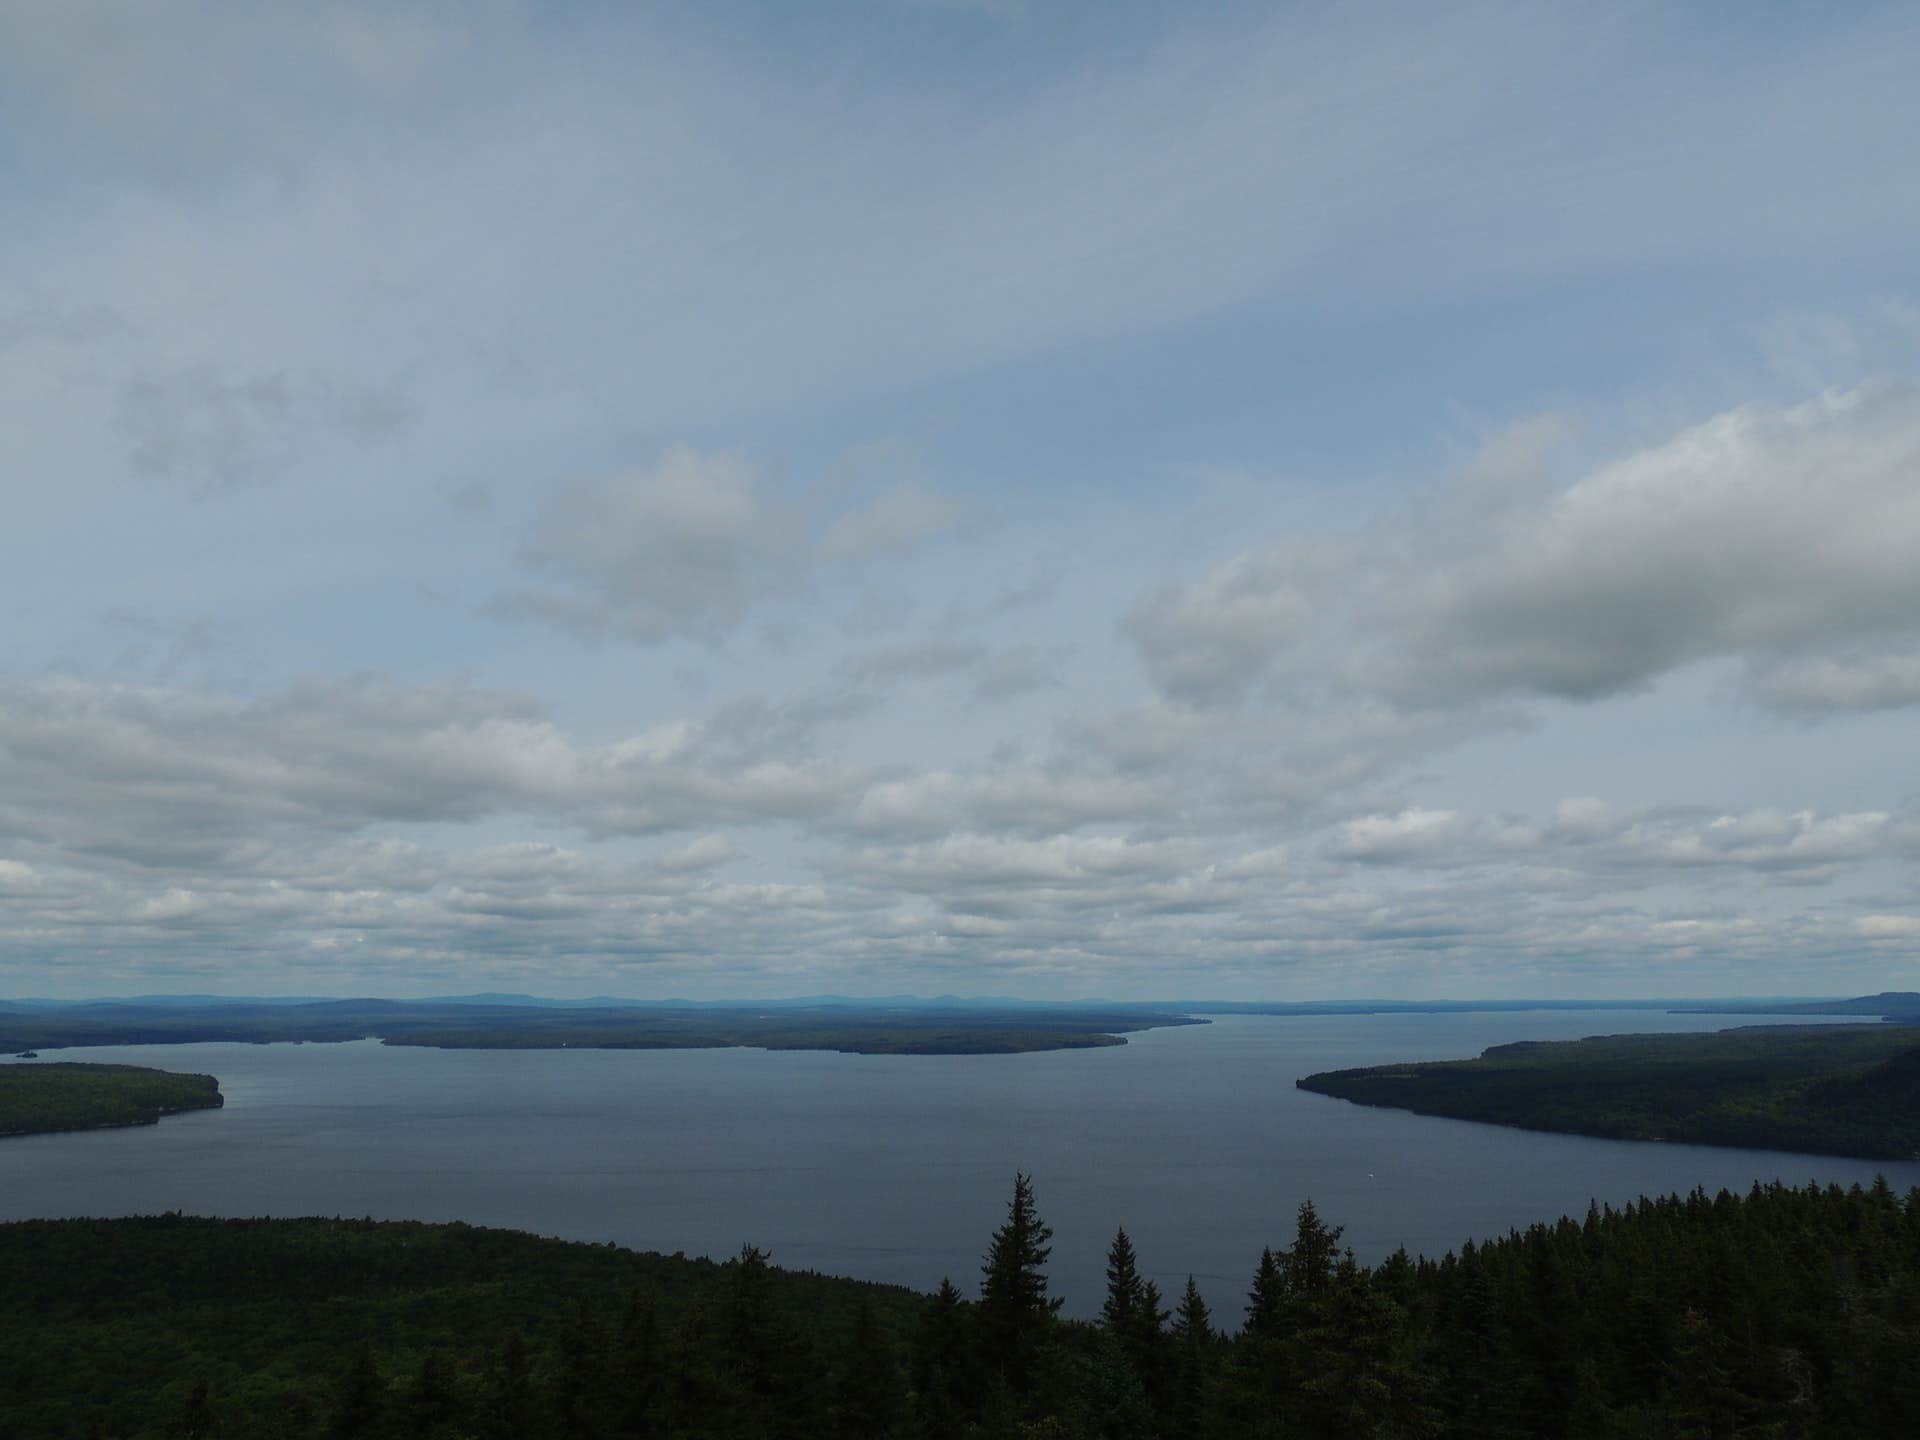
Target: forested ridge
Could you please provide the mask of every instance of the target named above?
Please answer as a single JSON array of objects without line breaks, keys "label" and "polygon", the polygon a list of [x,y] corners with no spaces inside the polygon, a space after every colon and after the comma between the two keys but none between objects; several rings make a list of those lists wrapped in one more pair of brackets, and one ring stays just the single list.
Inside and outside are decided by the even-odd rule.
[{"label": "forested ridge", "polygon": [[1906,1160],[1920,1157],[1920,1027],[1875,1025],[1745,1027],[1715,1033],[1599,1036],[1575,1041],[1520,1042],[1491,1047],[1477,1059],[1385,1065],[1317,1073],[1295,1082],[1304,1089],[1363,1104],[1408,1109],[1416,1113],[1620,1139],[1666,1141]]},{"label": "forested ridge", "polygon": [[1023,1175],[968,1293],[949,1283],[934,1295],[778,1270],[750,1246],[724,1265],[452,1225],[333,1220],[132,1219],[22,1222],[0,1226],[0,1432],[11,1436],[568,1437],[659,1436],[1135,1437],[1843,1437],[1907,1435],[1920,1423],[1920,1192],[1810,1186],[1658,1199],[1541,1225],[1431,1261],[1397,1254],[1376,1268],[1359,1265],[1309,1203],[1251,1264],[1245,1314],[1212,1315],[1194,1285],[1163,1295],[1122,1231],[1108,1250],[1108,1289],[1097,1323],[1063,1320],[1046,1281],[1052,1234]]},{"label": "forested ridge", "polygon": [[363,999],[288,1003],[224,1001],[178,1003],[104,1002],[0,1010],[0,1051],[46,1050],[65,1047],[223,1042],[344,1042],[376,1037],[391,1045],[459,1049],[680,1049],[749,1047],[871,1054],[1000,1054],[1124,1045],[1126,1033],[1161,1026],[1207,1023],[1186,1015],[1134,1006],[921,1004],[715,1005],[691,1007],[602,1004],[580,1006]]},{"label": "forested ridge", "polygon": [[153,1124],[163,1116],[193,1109],[221,1107],[224,1101],[214,1076],[170,1072],[143,1067],[62,1062],[46,1064],[0,1065],[0,1137],[49,1132]]}]

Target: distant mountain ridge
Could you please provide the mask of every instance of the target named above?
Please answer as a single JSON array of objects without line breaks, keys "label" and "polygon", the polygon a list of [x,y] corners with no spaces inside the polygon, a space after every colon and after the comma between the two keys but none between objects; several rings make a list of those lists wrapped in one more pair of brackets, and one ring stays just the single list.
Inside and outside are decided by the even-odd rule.
[{"label": "distant mountain ridge", "polygon": [[0,1009],[55,1010],[106,1006],[156,1008],[432,1005],[551,1009],[724,1010],[837,1008],[860,1009],[1081,1009],[1179,1011],[1196,1014],[1357,1014],[1501,1012],[1523,1010],[1569,1011],[1623,1009],[1671,1010],[1677,1013],[1920,1013],[1920,992],[1889,992],[1858,998],[1792,996],[1577,999],[1509,998],[1409,1000],[1373,999],[1270,1001],[1189,999],[1121,1000],[1093,997],[1058,1000],[1004,996],[914,995],[853,996],[834,993],[766,998],[690,999],[682,997],[643,999],[599,995],[583,998],[558,998],[511,992],[482,992],[398,1000],[371,996],[237,996],[210,994],[155,994],[121,997],[0,999]]}]

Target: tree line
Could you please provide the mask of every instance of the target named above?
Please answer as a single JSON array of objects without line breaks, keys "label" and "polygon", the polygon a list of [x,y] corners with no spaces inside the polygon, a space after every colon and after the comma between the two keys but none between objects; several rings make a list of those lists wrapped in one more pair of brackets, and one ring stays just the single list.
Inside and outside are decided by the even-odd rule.
[{"label": "tree line", "polygon": [[1574,1041],[1520,1041],[1490,1048],[1473,1060],[1405,1063],[1317,1073],[1295,1081],[1299,1088],[1364,1104],[1408,1109],[1416,1113],[1612,1138],[1762,1148],[1896,1160],[1920,1158],[1920,1031],[1913,1024],[1749,1027],[1713,1033],[1596,1036]]},{"label": "tree line", "polygon": [[10,1435],[405,1437],[610,1436],[1081,1437],[1436,1437],[1831,1437],[1912,1434],[1920,1424],[1920,1192],[1810,1185],[1648,1199],[1528,1228],[1433,1259],[1398,1254],[1363,1266],[1309,1201],[1250,1268],[1243,1312],[1213,1315],[1193,1280],[1164,1295],[1123,1229],[1112,1238],[1098,1320],[1067,1320],[1046,1276],[1052,1240],[1030,1178],[1021,1173],[969,1291],[947,1282],[933,1295],[782,1271],[751,1245],[723,1265],[453,1226],[331,1221],[41,1221],[0,1228],[0,1430]]}]

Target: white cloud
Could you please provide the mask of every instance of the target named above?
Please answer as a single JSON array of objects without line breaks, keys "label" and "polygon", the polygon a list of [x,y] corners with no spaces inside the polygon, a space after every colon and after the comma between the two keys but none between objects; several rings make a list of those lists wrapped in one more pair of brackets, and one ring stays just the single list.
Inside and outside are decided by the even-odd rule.
[{"label": "white cloud", "polygon": [[1409,706],[1472,706],[1527,697],[1589,701],[1641,688],[1688,664],[1713,658],[1743,662],[1756,699],[1798,710],[1891,707],[1920,698],[1911,670],[1920,617],[1920,389],[1889,386],[1826,395],[1795,407],[1736,409],[1587,475],[1563,491],[1483,484],[1484,464],[1451,496],[1398,524],[1317,547],[1297,545],[1236,558],[1194,584],[1153,595],[1128,622],[1155,681],[1172,697],[1201,704],[1240,700],[1260,687],[1276,694],[1346,692]]},{"label": "white cloud", "polygon": [[1920,654],[1909,649],[1885,653],[1835,657],[1809,656],[1765,662],[1755,666],[1751,684],[1756,697],[1768,707],[1817,715],[1843,711],[1864,711],[1899,708],[1920,704]]},{"label": "white cloud", "polygon": [[1878,914],[1863,916],[1855,921],[1855,927],[1864,938],[1877,942],[1920,942],[1920,916],[1906,915]]},{"label": "white cloud", "polygon": [[1329,580],[1326,558],[1302,548],[1237,557],[1191,585],[1162,589],[1142,602],[1127,616],[1123,627],[1137,645],[1155,683],[1172,697],[1204,703],[1237,700],[1262,680],[1282,654],[1299,638],[1324,602]]},{"label": "white cloud", "polygon": [[1735,410],[1589,476],[1546,504],[1509,513],[1483,543],[1460,556],[1440,556],[1413,572],[1384,608],[1399,632],[1362,675],[1397,696],[1535,694],[1585,700],[1640,686],[1679,665],[1714,656],[1739,657],[1755,667],[1829,646],[1906,642],[1920,609],[1920,390],[1888,388],[1831,395],[1786,410]]},{"label": "white cloud", "polygon": [[521,696],[358,681],[305,687],[249,704],[174,691],[59,683],[0,690],[0,837],[153,865],[240,855],[261,836],[327,837],[393,824],[466,824],[497,815],[520,815],[600,835],[661,833],[738,819],[765,821],[823,816],[851,801],[861,785],[861,773],[838,763],[766,748],[794,738],[771,729],[744,727],[726,710],[603,746],[577,745]]},{"label": "white cloud", "polygon": [[1333,826],[1324,853],[1338,860],[1427,869],[1476,866],[1558,872],[1557,884],[1597,888],[1626,881],[1639,885],[1667,882],[1690,869],[1713,868],[1778,878],[1801,872],[1832,873],[1844,866],[1920,859],[1920,816],[1879,811],[1832,814],[1761,809],[1712,815],[1689,810],[1627,811],[1592,800],[1563,801],[1546,824],[1511,816],[1473,816],[1451,811],[1411,809],[1399,813],[1362,816]]},{"label": "white cloud", "polygon": [[1468,828],[1456,812],[1413,809],[1390,816],[1370,816],[1342,823],[1337,829],[1329,845],[1329,853],[1339,858],[1377,862],[1393,862],[1424,858],[1442,860],[1465,835]]}]

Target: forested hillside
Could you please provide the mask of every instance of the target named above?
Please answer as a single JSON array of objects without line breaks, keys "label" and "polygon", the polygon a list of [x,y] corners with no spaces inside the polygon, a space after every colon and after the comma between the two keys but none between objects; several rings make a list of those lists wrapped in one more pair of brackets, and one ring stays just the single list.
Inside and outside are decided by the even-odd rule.
[{"label": "forested hillside", "polygon": [[1123,1233],[1113,1240],[1101,1321],[1062,1321],[1045,1278],[1051,1233],[1023,1176],[974,1284],[930,1295],[776,1270],[753,1248],[723,1265],[464,1227],[326,1220],[33,1221],[0,1226],[0,1432],[12,1436],[800,1436],[1314,1437],[1887,1436],[1914,1433],[1920,1413],[1920,1195],[1814,1187],[1656,1200],[1543,1225],[1430,1262],[1397,1255],[1374,1270],[1356,1264],[1311,1205],[1303,1206],[1278,1247],[1250,1262],[1247,1312],[1213,1316],[1194,1288],[1163,1295]]},{"label": "forested hillside", "polygon": [[47,1132],[152,1124],[165,1115],[193,1109],[222,1107],[224,1101],[214,1077],[130,1066],[69,1063],[0,1065],[0,1137]]},{"label": "forested hillside", "polygon": [[1565,1042],[1520,1042],[1492,1047],[1473,1060],[1395,1064],[1318,1073],[1295,1082],[1303,1089],[1364,1104],[1407,1109],[1416,1113],[1621,1139],[1668,1141],[1905,1160],[1920,1157],[1920,1028],[1904,1025],[1744,1027],[1716,1033],[1600,1036]]}]

